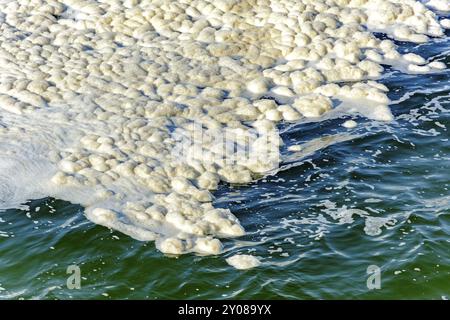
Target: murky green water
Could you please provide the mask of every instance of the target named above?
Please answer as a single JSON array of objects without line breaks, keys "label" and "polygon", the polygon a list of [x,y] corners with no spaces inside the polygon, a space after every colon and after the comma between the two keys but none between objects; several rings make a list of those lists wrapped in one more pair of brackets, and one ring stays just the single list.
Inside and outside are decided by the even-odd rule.
[{"label": "murky green water", "polygon": [[[438,74],[417,76],[388,72],[383,82],[391,89],[392,109],[397,121],[387,124],[358,119],[359,127],[349,130],[341,126],[344,119],[332,120],[280,129],[287,145],[313,141],[330,145],[303,159],[288,158],[285,162],[283,171],[247,186],[223,186],[216,194],[216,206],[231,208],[249,233],[242,239],[224,241],[227,251],[221,256],[195,256],[167,257],[156,250],[153,243],[140,242],[87,221],[80,206],[53,199],[34,200],[28,203],[29,209],[0,212],[0,298],[83,299],[173,299],[223,299],[227,298],[264,299],[339,299],[369,298],[384,299],[442,299],[450,296],[450,70]],[[450,43],[448,39],[416,47],[409,45],[406,49],[450,65]],[[246,271],[237,271],[225,262],[225,258],[238,253],[248,253],[259,256],[263,263],[260,267]],[[68,265],[79,265],[81,272],[81,290],[66,288]],[[371,264],[381,268],[381,289],[369,290],[367,286],[367,269]],[[367,216],[382,218],[385,224],[378,236],[366,231]],[[366,216],[353,215],[353,221],[345,221],[338,215],[348,209],[361,209]]]}]

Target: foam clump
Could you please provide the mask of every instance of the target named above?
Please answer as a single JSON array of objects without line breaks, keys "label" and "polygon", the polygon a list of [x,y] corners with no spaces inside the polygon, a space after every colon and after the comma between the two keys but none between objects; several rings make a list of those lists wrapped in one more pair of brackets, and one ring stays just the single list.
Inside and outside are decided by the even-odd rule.
[{"label": "foam clump", "polygon": [[[215,209],[213,192],[221,182],[245,184],[277,169],[280,162],[280,148],[283,143],[277,130],[279,121],[293,122],[319,119],[337,107],[349,114],[359,114],[378,121],[392,121],[386,87],[376,81],[382,75],[385,64],[409,73],[439,72],[447,67],[441,62],[428,62],[416,54],[400,54],[393,40],[379,40],[373,32],[383,32],[393,39],[420,43],[444,35],[443,28],[449,28],[448,19],[441,20],[429,9],[446,10],[447,1],[431,0],[424,4],[411,0],[335,1],[313,0],[175,1],[171,0],[111,1],[81,0],[51,0],[17,1],[0,1],[0,106],[2,113],[0,139],[2,146],[2,175],[8,177],[8,190],[18,190],[11,199],[51,196],[85,205],[87,219],[144,241],[155,241],[158,249],[168,254],[198,253],[215,254],[222,252],[223,246],[219,238],[241,237],[245,232],[238,219],[227,209]],[[256,257],[242,256],[231,257],[229,263],[243,267],[258,265]]]},{"label": "foam clump", "polygon": [[348,129],[351,129],[357,127],[357,122],[353,120],[349,120],[345,121],[342,125],[344,127]]},{"label": "foam clump", "polygon": [[258,258],[254,256],[241,254],[238,254],[233,256],[226,259],[227,263],[235,268],[240,270],[244,270],[253,268],[258,267],[261,263],[259,259]]},{"label": "foam clump", "polygon": [[332,109],[332,103],[329,98],[319,94],[312,94],[312,95],[300,97],[295,100],[293,106],[295,109],[305,117],[318,117],[328,111]]},{"label": "foam clump", "polygon": [[446,29],[450,29],[450,19],[442,19],[440,22],[441,26]]},{"label": "foam clump", "polygon": [[450,2],[447,0],[430,0],[426,2],[426,4],[427,6],[440,11],[450,11]]}]

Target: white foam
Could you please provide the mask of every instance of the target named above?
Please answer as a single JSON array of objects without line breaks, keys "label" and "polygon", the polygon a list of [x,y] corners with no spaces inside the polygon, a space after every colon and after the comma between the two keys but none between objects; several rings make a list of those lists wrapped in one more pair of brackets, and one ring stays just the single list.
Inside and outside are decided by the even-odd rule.
[{"label": "white foam", "polygon": [[450,29],[450,19],[442,19],[440,22],[441,26],[446,29]]},{"label": "white foam", "polygon": [[[365,219],[365,224],[364,231],[367,235],[372,236],[378,236],[383,232],[382,227],[389,228],[393,226],[397,223],[397,220],[391,217],[387,217],[371,216],[369,212],[361,209],[349,208],[345,206],[338,208],[335,203],[327,200],[322,203],[325,208],[321,210],[326,213],[340,224],[352,224],[354,221],[354,217],[359,217]],[[371,211],[377,211],[372,209]]]},{"label": "white foam", "polygon": [[366,217],[364,230],[367,235],[374,236],[380,235],[382,232],[382,227],[390,227],[396,224],[396,220],[388,218],[382,217]]},{"label": "white foam", "polygon": [[450,2],[447,0],[429,0],[426,4],[427,6],[440,11],[450,11]]},{"label": "white foam", "polygon": [[357,127],[357,122],[353,120],[349,120],[345,121],[342,125],[344,127],[349,129]]},{"label": "white foam", "polygon": [[[381,31],[398,40],[421,42],[444,34],[436,15],[418,2],[410,0],[388,0],[356,1],[339,5],[320,0],[282,1],[149,0],[120,2],[85,0],[0,1],[0,208],[16,207],[28,199],[51,196],[86,206],[86,216],[92,221],[144,241],[156,241],[157,248],[170,255],[191,252],[215,255],[223,250],[218,238],[237,237],[246,233],[237,218],[227,209],[213,208],[213,192],[220,182],[247,183],[277,169],[280,163],[279,149],[282,144],[276,125],[280,121],[318,121],[345,113],[356,114],[380,121],[393,120],[386,88],[375,81],[383,74],[382,64],[392,65],[405,73],[438,72],[444,67],[439,63],[426,63],[418,56],[400,54],[392,40],[378,40],[371,32]],[[314,151],[329,140],[301,149],[292,148],[293,156]],[[433,0],[429,6],[438,7],[438,2]]]},{"label": "white foam", "polygon": [[227,263],[235,268],[240,270],[244,270],[253,268],[258,267],[261,263],[260,261],[257,257],[249,255],[239,254],[226,259]]}]

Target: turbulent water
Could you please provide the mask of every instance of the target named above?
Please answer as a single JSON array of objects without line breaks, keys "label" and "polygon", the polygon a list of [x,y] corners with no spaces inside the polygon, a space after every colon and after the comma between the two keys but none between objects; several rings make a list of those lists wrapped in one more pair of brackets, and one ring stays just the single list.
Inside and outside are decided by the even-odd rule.
[{"label": "turbulent water", "polygon": [[[447,1],[430,1],[439,16],[428,11],[429,27],[413,33],[402,30],[401,22],[389,21],[388,26],[374,25],[375,18],[366,23],[370,30],[362,52],[374,65],[355,62],[351,47],[333,49],[341,58],[323,59],[331,52],[296,52],[296,59],[279,57],[274,71],[261,77],[257,68],[240,74],[231,60],[223,60],[226,77],[241,76],[244,84],[229,87],[207,74],[178,89],[143,90],[144,98],[136,94],[133,80],[104,89],[109,67],[102,68],[103,76],[83,82],[85,67],[75,49],[95,53],[89,33],[82,39],[50,38],[58,47],[71,40],[83,47],[64,48],[76,62],[68,62],[63,71],[75,70],[74,79],[64,79],[42,67],[46,60],[33,59],[36,48],[28,44],[26,57],[8,56],[2,70],[2,143],[0,189],[3,211],[0,217],[0,298],[291,298],[447,298],[449,294],[449,148],[449,32],[438,34],[439,19],[445,27]],[[150,137],[165,130],[169,135],[168,146],[174,147],[192,123],[207,125],[206,136],[229,131],[235,143],[239,134],[256,140],[262,135],[268,143],[256,149],[270,161],[236,158],[230,167],[206,167],[210,159],[200,158],[204,170],[173,166],[175,173],[151,177],[172,158],[161,144],[161,137]],[[6,14],[2,25],[7,49],[22,41],[20,30],[37,28],[33,23],[20,24]],[[217,113],[209,106],[200,113],[188,90],[200,96],[203,104],[240,98],[239,104],[222,105]],[[66,286],[69,265],[81,267],[81,289],[70,290]],[[146,186],[123,180],[126,170],[107,174],[130,157],[134,162],[132,177]],[[381,269],[381,289],[369,291],[367,268],[374,265]],[[307,69],[299,79],[301,86],[285,83],[280,73]],[[52,75],[46,84],[30,81],[36,68]],[[114,41],[117,51],[138,45],[123,35]],[[155,113],[156,104],[141,105],[143,99],[173,103]],[[33,45],[44,47],[47,40],[26,33]],[[26,93],[47,86],[48,95],[41,94],[42,100]],[[352,30],[356,13],[340,13]],[[265,51],[276,45],[256,31],[257,40],[272,46],[262,46]],[[75,13],[63,7],[59,20],[70,20]],[[193,252],[221,255],[163,255],[160,251],[168,253]],[[396,38],[397,49],[391,45],[379,45],[387,37]],[[257,24],[251,15],[239,8],[243,20]],[[75,26],[69,21],[60,24],[80,30],[89,29],[90,25]],[[328,73],[327,62],[336,70],[345,66],[343,74]],[[140,63],[157,73],[147,55]],[[106,50],[99,57],[114,56],[105,37]],[[93,6],[87,12],[94,15],[103,9]],[[173,35],[158,30],[160,36],[171,40]],[[87,169],[98,171],[91,182]],[[230,264],[238,268],[252,266],[253,270],[237,271]],[[281,5],[272,6],[272,11],[282,14]],[[265,59],[253,64],[267,69]],[[93,88],[107,97],[99,101]],[[78,1],[66,1],[81,11]],[[243,69],[247,60],[235,58]],[[388,87],[389,109],[383,91]],[[160,44],[165,41],[153,36],[150,40]],[[431,31],[438,38],[423,39]],[[253,140],[246,154],[254,154]],[[208,42],[211,35],[205,34],[200,42]],[[384,65],[384,72],[377,71],[377,63]],[[144,163],[151,169],[135,170]],[[138,80],[141,71],[131,67]],[[354,9],[366,1],[349,4]],[[125,4],[132,12],[134,5],[132,1]],[[83,21],[83,12],[72,21]],[[153,185],[169,185],[158,191]],[[178,51],[169,45],[165,52]],[[136,124],[136,119],[145,119],[146,123]],[[268,124],[279,122],[276,130]],[[253,132],[248,123],[257,123]],[[110,61],[120,62],[120,54]],[[248,255],[258,260],[240,259]],[[156,18],[152,26],[162,25]],[[128,33],[127,28],[113,31]],[[179,111],[177,104],[187,103]],[[337,82],[338,88],[326,86]],[[36,100],[46,105],[35,106]]]}]

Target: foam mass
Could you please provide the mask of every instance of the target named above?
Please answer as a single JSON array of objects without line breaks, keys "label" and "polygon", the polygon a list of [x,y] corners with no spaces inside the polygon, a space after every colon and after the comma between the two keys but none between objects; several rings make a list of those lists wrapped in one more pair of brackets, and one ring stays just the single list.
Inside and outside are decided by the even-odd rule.
[{"label": "foam mass", "polygon": [[[293,122],[308,118],[317,119],[340,105],[348,112],[383,121],[393,118],[388,106],[387,88],[377,82],[387,64],[409,73],[436,72],[446,67],[440,62],[428,62],[418,55],[399,53],[393,41],[376,39],[373,32],[383,32],[393,39],[422,43],[433,37],[442,37],[449,20],[441,20],[423,3],[411,0],[154,0],[61,0],[31,0],[9,1],[1,0],[0,5],[0,202],[3,207],[14,206],[32,197],[51,196],[82,204],[89,220],[144,241],[155,241],[158,249],[171,255],[192,252],[217,255],[222,249],[220,238],[243,236],[245,232],[238,220],[229,210],[212,206],[213,194],[220,182],[245,184],[277,168],[280,161],[279,148],[282,143],[275,126],[280,121]],[[448,10],[448,1],[431,0],[427,3],[433,9]],[[217,142],[217,137],[224,137],[223,142]]]}]

